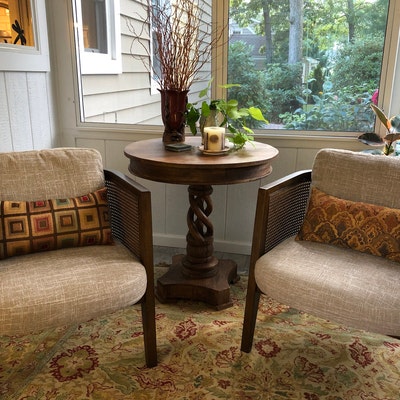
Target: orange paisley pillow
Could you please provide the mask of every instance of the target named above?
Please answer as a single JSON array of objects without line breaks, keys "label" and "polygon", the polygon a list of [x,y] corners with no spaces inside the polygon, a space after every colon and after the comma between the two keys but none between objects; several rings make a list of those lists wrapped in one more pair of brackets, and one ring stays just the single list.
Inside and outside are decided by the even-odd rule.
[{"label": "orange paisley pillow", "polygon": [[387,258],[394,261],[400,262],[400,210],[376,205],[342,199],[329,195],[316,188],[312,188],[308,207],[304,221],[296,239],[330,244],[363,252]]}]

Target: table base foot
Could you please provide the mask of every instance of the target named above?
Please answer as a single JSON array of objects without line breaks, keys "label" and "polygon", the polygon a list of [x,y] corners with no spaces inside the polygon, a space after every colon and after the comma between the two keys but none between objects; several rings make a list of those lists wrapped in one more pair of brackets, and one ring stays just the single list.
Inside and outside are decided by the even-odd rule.
[{"label": "table base foot", "polygon": [[230,288],[229,284],[237,282],[240,278],[237,274],[237,264],[231,260],[219,260],[216,267],[217,273],[213,277],[199,279],[189,278],[183,274],[183,267],[182,263],[183,255],[178,255],[173,257],[173,263],[167,272],[157,280],[156,293],[157,299],[162,303],[174,302],[180,299],[203,301],[213,306],[218,310],[222,310],[231,307],[233,304],[230,295]]}]

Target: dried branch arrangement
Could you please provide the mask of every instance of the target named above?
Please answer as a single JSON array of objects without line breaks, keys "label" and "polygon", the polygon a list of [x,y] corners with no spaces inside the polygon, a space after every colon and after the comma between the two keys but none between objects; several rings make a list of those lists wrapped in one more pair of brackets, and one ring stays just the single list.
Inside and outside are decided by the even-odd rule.
[{"label": "dried branch arrangement", "polygon": [[[202,9],[199,4],[199,0],[174,0],[166,1],[161,5],[154,5],[152,0],[146,0],[145,9],[145,18],[139,30],[135,29],[135,25],[132,20],[128,21],[129,30],[133,33],[133,40],[130,51],[132,56],[141,60],[148,71],[152,73],[159,84],[161,90],[174,90],[181,91],[188,90],[205,64],[211,61],[211,50],[217,43],[221,34],[212,36],[212,26],[204,21]],[[153,44],[155,60],[151,64],[151,51],[150,40]],[[145,51],[143,55],[138,54],[137,44]]]}]

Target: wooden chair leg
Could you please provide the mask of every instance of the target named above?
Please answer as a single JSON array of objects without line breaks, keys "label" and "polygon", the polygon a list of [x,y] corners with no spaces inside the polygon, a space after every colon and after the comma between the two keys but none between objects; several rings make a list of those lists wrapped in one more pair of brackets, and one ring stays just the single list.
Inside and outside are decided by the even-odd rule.
[{"label": "wooden chair leg", "polygon": [[241,350],[244,352],[249,353],[252,347],[257,316],[259,304],[260,296],[261,294],[256,285],[254,279],[249,281],[247,292],[245,310],[243,328],[241,346]]},{"label": "wooden chair leg", "polygon": [[141,303],[142,319],[144,336],[144,340],[145,358],[147,367],[151,368],[157,365],[157,357],[156,334],[155,311],[155,305],[154,294],[146,293],[144,298]]}]

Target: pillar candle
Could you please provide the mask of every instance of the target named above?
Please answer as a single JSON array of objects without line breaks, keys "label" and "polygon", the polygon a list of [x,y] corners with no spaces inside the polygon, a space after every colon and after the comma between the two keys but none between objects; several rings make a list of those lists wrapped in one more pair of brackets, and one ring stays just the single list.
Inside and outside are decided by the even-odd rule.
[{"label": "pillar candle", "polygon": [[210,151],[219,151],[224,150],[225,146],[225,128],[219,127],[205,127],[204,130],[205,136],[204,149]]}]

